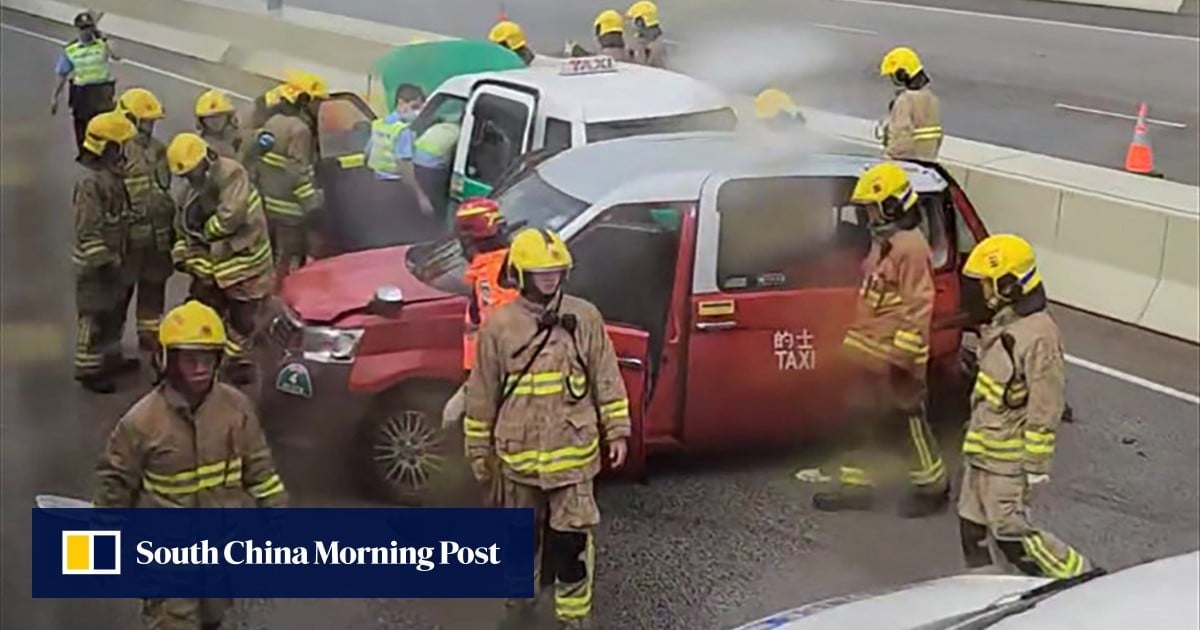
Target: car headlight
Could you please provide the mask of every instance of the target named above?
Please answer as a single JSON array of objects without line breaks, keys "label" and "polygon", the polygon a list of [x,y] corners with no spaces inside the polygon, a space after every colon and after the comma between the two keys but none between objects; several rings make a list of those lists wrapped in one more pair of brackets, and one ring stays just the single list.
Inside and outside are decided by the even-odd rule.
[{"label": "car headlight", "polygon": [[302,329],[302,349],[303,355],[306,360],[322,363],[347,363],[353,360],[364,331],[363,329],[354,329],[317,326],[307,326]]}]

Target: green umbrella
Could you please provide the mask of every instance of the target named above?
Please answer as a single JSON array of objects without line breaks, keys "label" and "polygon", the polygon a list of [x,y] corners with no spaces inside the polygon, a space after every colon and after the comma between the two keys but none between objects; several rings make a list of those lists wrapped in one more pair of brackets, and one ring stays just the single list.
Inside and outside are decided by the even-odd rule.
[{"label": "green umbrella", "polygon": [[421,87],[428,96],[446,80],[459,75],[481,72],[524,68],[525,64],[517,54],[487,40],[456,39],[416,43],[395,48],[374,64],[373,74],[382,81],[387,109],[393,104],[395,91],[403,83],[410,83]]}]

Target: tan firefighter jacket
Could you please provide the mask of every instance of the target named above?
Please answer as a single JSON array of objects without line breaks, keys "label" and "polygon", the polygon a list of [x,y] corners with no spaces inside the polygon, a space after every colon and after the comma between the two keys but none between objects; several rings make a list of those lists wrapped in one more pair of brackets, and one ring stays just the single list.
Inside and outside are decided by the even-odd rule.
[{"label": "tan firefighter jacket", "polygon": [[140,507],[163,508],[186,507],[226,508],[263,506],[282,507],[288,504],[288,494],[277,472],[252,401],[235,388],[218,382],[198,408],[192,411],[183,398],[165,384],[157,386],[137,402],[120,420],[110,435],[106,450],[98,466],[94,502],[97,507]]},{"label": "tan firefighter jacket", "polygon": [[243,135],[238,128],[230,124],[225,127],[219,132],[214,133],[206,128],[200,129],[199,134],[219,156],[240,160],[243,139]]},{"label": "tan firefighter jacket", "polygon": [[884,139],[884,155],[891,159],[915,159],[936,162],[942,141],[943,135],[940,118],[939,101],[928,86],[917,90],[906,89],[898,93],[891,106]]},{"label": "tan firefighter jacket", "polygon": [[[515,482],[548,489],[571,485],[590,480],[601,470],[601,442],[629,437],[631,430],[628,399],[616,357],[599,311],[586,300],[563,295],[559,315],[573,314],[577,322],[574,338],[562,325],[556,326],[526,373],[520,372],[530,361],[545,334],[536,334],[541,307],[521,297],[501,307],[483,322],[477,342],[475,366],[466,385],[464,431],[467,456],[474,460],[497,454],[504,475]],[[500,406],[501,396],[511,388],[511,396]]]},{"label": "tan firefighter jacket", "polygon": [[152,246],[157,252],[170,253],[173,243],[175,204],[170,195],[171,178],[166,158],[166,146],[156,138],[140,134],[123,146],[125,161],[125,172],[124,185],[129,196],[131,213],[129,238],[131,247],[144,248]]},{"label": "tan firefighter jacket", "polygon": [[931,250],[922,232],[916,228],[896,231],[883,239],[875,238],[863,266],[864,278],[860,290],[854,320],[843,340],[843,346],[851,359],[880,371],[891,365],[910,372],[914,377],[923,380],[929,357],[929,337],[935,293]]},{"label": "tan firefighter jacket", "polygon": [[646,42],[635,35],[632,38],[634,44],[629,53],[629,57],[631,61],[644,65],[660,68],[665,68],[667,51],[664,40],[660,37]]},{"label": "tan firefighter jacket", "polygon": [[323,205],[323,195],[316,185],[315,175],[316,147],[309,125],[299,116],[277,113],[270,117],[256,136],[255,143],[264,137],[269,147],[253,146],[247,160],[253,163],[255,180],[271,218],[289,225],[300,225],[307,213]]},{"label": "tan firefighter jacket", "polygon": [[82,165],[82,171],[74,187],[73,200],[75,238],[72,260],[80,273],[107,265],[121,266],[128,252],[129,220],[131,216],[129,198],[120,175],[110,170]]},{"label": "tan firefighter jacket", "polygon": [[1064,354],[1058,327],[1045,309],[1022,317],[1009,307],[1000,311],[981,332],[978,373],[971,397],[971,416],[962,448],[967,462],[981,469],[1003,475],[1048,474],[1055,445],[1055,435],[1065,407],[1065,373]]},{"label": "tan firefighter jacket", "polygon": [[200,190],[192,189],[189,184],[178,222],[186,224],[188,213],[195,212],[204,217],[203,234],[199,236],[192,228],[180,233],[185,237],[182,244],[177,241],[174,251],[186,258],[192,244],[203,239],[207,244],[213,279],[217,286],[223,289],[273,272],[272,251],[261,197],[251,184],[246,169],[233,159],[218,156],[211,166],[206,180]]}]

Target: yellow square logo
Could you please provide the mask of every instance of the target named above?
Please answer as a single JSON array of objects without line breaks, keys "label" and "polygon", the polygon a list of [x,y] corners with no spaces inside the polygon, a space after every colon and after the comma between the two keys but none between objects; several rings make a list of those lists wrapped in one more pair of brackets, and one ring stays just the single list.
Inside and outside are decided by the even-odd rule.
[{"label": "yellow square logo", "polygon": [[62,575],[120,575],[120,531],[62,531]]}]

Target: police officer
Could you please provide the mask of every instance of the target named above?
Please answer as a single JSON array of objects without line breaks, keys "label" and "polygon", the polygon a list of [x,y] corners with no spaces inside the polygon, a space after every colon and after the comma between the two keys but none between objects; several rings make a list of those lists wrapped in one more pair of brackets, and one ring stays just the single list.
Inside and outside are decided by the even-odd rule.
[{"label": "police officer", "polygon": [[[161,352],[159,382],[120,419],[111,434],[98,468],[94,504],[100,508],[213,508],[286,507],[289,496],[277,471],[253,402],[236,389],[214,380],[226,339],[222,320],[212,309],[194,300],[172,309],[163,320],[158,336]],[[190,599],[145,599],[142,608],[143,625],[150,630],[196,629],[216,630],[233,601],[224,598]]]},{"label": "police officer", "polygon": [[227,95],[217,89],[211,89],[200,95],[195,104],[194,110],[199,134],[217,154],[223,157],[238,159],[241,154],[243,139],[238,123],[235,107]]},{"label": "police officer", "polygon": [[[413,162],[413,141],[411,133],[405,134],[411,122],[415,120],[425,102],[425,92],[418,86],[409,82],[397,86],[394,109],[387,116],[373,121],[371,127],[371,134],[364,149],[368,168],[373,170],[377,181],[402,184],[416,201],[419,208],[427,216],[431,216],[434,210],[432,204],[416,181]],[[391,186],[382,186],[378,189],[382,195],[381,206],[388,207],[394,205],[397,194]]]},{"label": "police officer", "polygon": [[939,101],[929,86],[930,80],[916,52],[908,47],[898,47],[885,54],[880,67],[880,75],[889,77],[899,89],[889,107],[889,115],[882,134],[885,156],[891,159],[913,159],[936,162],[942,141],[943,134],[941,125]]},{"label": "police officer", "polygon": [[990,325],[984,329],[979,348],[979,368],[971,397],[971,415],[963,445],[964,475],[958,506],[963,553],[969,567],[987,566],[992,561],[985,543],[989,534],[1008,561],[1027,574],[1062,579],[1076,576],[1090,569],[1090,561],[1056,536],[1031,524],[1029,512],[1030,490],[1048,482],[1057,433],[1064,406],[1065,370],[1061,333],[1047,310],[1048,301],[1032,247],[1022,238],[1008,233],[988,237],[975,246],[963,267],[963,275],[981,283],[986,302],[994,313]]},{"label": "police officer", "polygon": [[[624,19],[618,11],[608,9],[599,13],[594,20],[593,29],[600,55],[608,56],[617,61],[627,62],[631,60],[626,45],[624,34]],[[582,56],[591,56],[593,53],[573,42],[568,42],[566,51],[568,55],[577,57]]]},{"label": "police officer", "polygon": [[317,109],[321,100],[329,96],[324,80],[310,73],[296,73],[291,75],[280,91],[281,98],[276,111],[258,131],[246,163],[251,164],[254,180],[262,194],[268,216],[276,269],[281,280],[293,269],[303,265],[309,255],[309,229],[317,220],[317,215],[324,202],[324,196],[315,179],[315,165],[318,160],[315,136]]},{"label": "police officer", "polygon": [[253,380],[253,364],[250,360],[261,307],[270,294],[275,280],[267,223],[261,197],[252,185],[245,169],[235,159],[219,156],[198,134],[182,133],[174,138],[166,150],[171,173],[187,182],[186,195],[177,216],[177,228],[195,241],[207,244],[215,294],[211,297],[219,302],[217,310],[225,313],[230,330],[225,352],[229,361],[226,372],[232,382],[241,386]]},{"label": "police officer", "polygon": [[661,68],[666,66],[666,47],[656,4],[648,0],[640,0],[629,6],[625,16],[633,22],[635,34],[632,50],[632,60],[638,63]]},{"label": "police officer", "polygon": [[[506,280],[520,292],[520,298],[498,309],[479,331],[475,366],[466,385],[465,449],[476,480],[491,485],[493,506],[534,508],[539,523],[536,568],[544,552],[546,568],[554,574],[556,615],[563,628],[587,627],[591,618],[595,552],[593,530],[600,518],[591,486],[605,455],[615,469],[624,463],[630,431],[629,404],[613,348],[598,309],[586,301],[563,293],[563,283],[572,265],[571,255],[561,237],[548,230],[528,228],[513,236],[506,267]],[[510,621],[523,616],[533,602],[509,600]]]},{"label": "police officer", "polygon": [[76,271],[76,303],[78,314],[77,340],[74,361],[75,377],[85,388],[97,393],[113,393],[117,388],[111,377],[116,374],[137,369],[139,360],[122,358],[120,344],[129,288],[128,273],[126,269],[129,241],[130,202],[123,183],[124,173],[123,145],[133,139],[137,132],[133,123],[120,111],[112,111],[95,116],[88,124],[79,161],[82,169],[74,188],[73,199],[75,242],[72,258]]},{"label": "police officer", "polygon": [[488,35],[489,40],[514,52],[528,65],[532,64],[536,54],[528,45],[526,37],[522,27],[512,21],[502,20],[494,25]]},{"label": "police officer", "polygon": [[867,458],[907,450],[908,492],[900,508],[904,517],[922,517],[945,507],[948,500],[948,485],[943,461],[925,415],[926,375],[929,352],[929,338],[935,291],[930,247],[921,231],[917,195],[900,164],[885,162],[868,169],[857,181],[850,200],[868,220],[872,234],[872,245],[863,266],[864,277],[853,321],[843,340],[843,349],[850,365],[846,451],[842,455],[836,486],[814,494],[813,505],[819,510],[871,509],[875,499],[874,489],[880,475]]},{"label": "police officer", "polygon": [[[520,296],[516,290],[501,283],[504,267],[508,254],[506,225],[497,203],[490,199],[477,197],[465,200],[459,207],[455,216],[455,230],[469,264],[463,277],[471,291],[465,315],[463,343],[463,368],[466,375],[474,368],[476,340],[479,328],[495,310]],[[464,387],[460,387],[448,402],[443,413],[443,427],[458,422],[463,412],[465,398]]]},{"label": "police officer", "polygon": [[161,103],[150,91],[142,88],[132,88],[124,92],[119,99],[119,108],[137,125],[137,135],[124,145],[125,186],[130,202],[128,262],[125,266],[130,273],[130,288],[136,287],[136,328],[140,346],[144,351],[154,352],[159,321],[164,309],[166,283],[173,271],[170,255],[174,239],[173,228],[175,206],[170,194],[171,178],[167,164],[165,144],[154,136],[155,124],[165,116]]},{"label": "police officer", "polygon": [[115,81],[109,66],[109,61],[120,61],[105,37],[97,29],[95,17],[88,10],[75,16],[73,25],[79,30],[77,38],[66,45],[56,64],[57,81],[52,95],[50,111],[53,116],[57,113],[60,95],[68,80],[71,84],[68,96],[68,104],[72,111],[75,138],[79,157],[85,154],[83,146],[87,124],[95,115],[114,109]]}]

